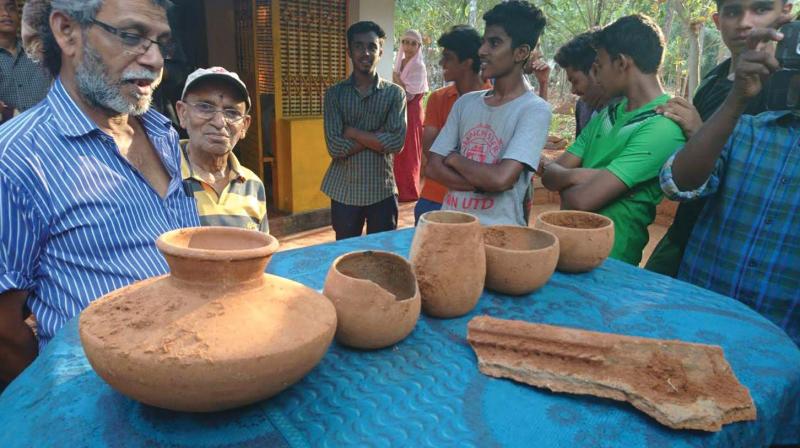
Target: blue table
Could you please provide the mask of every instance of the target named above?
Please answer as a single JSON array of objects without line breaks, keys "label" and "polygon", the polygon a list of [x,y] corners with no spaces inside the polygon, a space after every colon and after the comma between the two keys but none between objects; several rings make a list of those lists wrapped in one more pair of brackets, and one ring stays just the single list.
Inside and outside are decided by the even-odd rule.
[{"label": "blue table", "polygon": [[[575,275],[556,274],[544,288],[522,299],[486,292],[473,313],[460,319],[442,320],[423,317],[410,337],[392,348],[369,352],[350,350],[334,343],[320,364],[301,382],[270,400],[235,410],[211,414],[178,413],[144,406],[115,392],[94,374],[82,353],[75,319],[60,332],[36,361],[0,397],[0,447],[33,446],[142,446],[209,447],[250,446],[337,447],[341,446],[578,447],[755,447],[773,444],[800,444],[800,351],[780,329],[734,300],[611,260],[589,274]],[[490,378],[479,373],[474,353],[465,341],[467,321],[480,314],[632,335],[666,338],[721,345],[737,377],[749,389],[758,408],[758,421],[727,425],[722,432],[675,431],[664,427],[627,404],[590,397],[555,394],[509,381]],[[339,255],[354,250],[381,249],[407,256],[413,232],[404,230],[280,253],[275,256],[267,270],[321,290],[329,264]]]}]

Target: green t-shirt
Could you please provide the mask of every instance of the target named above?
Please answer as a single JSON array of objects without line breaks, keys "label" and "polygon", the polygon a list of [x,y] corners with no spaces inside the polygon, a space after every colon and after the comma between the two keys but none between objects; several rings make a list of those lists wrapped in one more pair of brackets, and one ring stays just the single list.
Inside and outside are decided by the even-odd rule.
[{"label": "green t-shirt", "polygon": [[622,181],[630,190],[597,212],[613,220],[615,227],[615,242],[610,256],[637,266],[640,262],[643,250],[648,241],[648,227],[655,218],[656,207],[663,198],[658,179],[660,169],[668,158],[685,143],[684,133],[675,122],[656,113],[653,109],[669,100],[670,96],[666,94],[635,110],[626,113],[627,99],[604,109],[591,120],[568,151],[582,160],[582,168],[606,169]]}]

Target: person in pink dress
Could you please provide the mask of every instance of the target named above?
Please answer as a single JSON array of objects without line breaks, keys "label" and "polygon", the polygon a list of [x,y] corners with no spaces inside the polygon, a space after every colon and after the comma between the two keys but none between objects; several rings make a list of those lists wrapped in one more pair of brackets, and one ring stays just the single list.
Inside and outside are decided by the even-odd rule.
[{"label": "person in pink dress", "polygon": [[407,131],[403,150],[394,157],[394,173],[398,191],[398,200],[403,203],[418,200],[420,192],[420,179],[422,152],[423,111],[422,104],[423,96],[428,90],[427,71],[423,60],[422,43],[422,36],[417,30],[407,30],[401,40],[401,51],[398,52],[393,71],[393,82],[405,89],[407,104]]}]

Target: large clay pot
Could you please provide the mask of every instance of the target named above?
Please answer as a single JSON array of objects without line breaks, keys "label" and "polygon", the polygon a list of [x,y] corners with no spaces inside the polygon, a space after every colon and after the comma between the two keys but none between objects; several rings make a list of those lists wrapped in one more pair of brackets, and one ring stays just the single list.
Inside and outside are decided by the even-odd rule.
[{"label": "large clay pot", "polygon": [[349,253],[336,259],[328,271],[323,292],[334,304],[337,314],[337,322],[336,338],[342,344],[363,349],[374,349],[386,347],[402,340],[415,328],[420,312],[420,296],[416,280],[410,264],[402,257],[388,252],[368,251]]},{"label": "large clay pot", "polygon": [[336,325],[335,309],[323,295],[296,282],[263,273],[266,265],[279,245],[274,237],[255,231],[224,227],[203,227],[176,230],[163,234],[156,243],[171,268],[171,274],[145,280],[115,291],[92,303],[80,316],[80,336],[87,358],[98,375],[121,393],[147,404],[177,411],[216,411],[240,406],[272,396],[299,380],[319,362],[332,340]]},{"label": "large clay pot", "polygon": [[484,228],[484,239],[486,255],[486,266],[487,270],[486,283],[487,288],[506,294],[515,295],[527,294],[543,286],[554,273],[559,258],[559,241],[557,237],[548,231],[519,226],[498,225]]},{"label": "large clay pot", "polygon": [[613,248],[614,240],[614,224],[612,220],[604,216],[594,213],[579,211],[562,210],[558,211],[545,212],[537,216],[534,227],[549,231],[558,237],[560,246],[560,253],[557,267],[558,271],[577,273],[590,271],[600,265],[608,256]]},{"label": "large clay pot", "polygon": [[410,258],[420,289],[423,310],[431,316],[445,318],[458,317],[471,311],[476,305],[483,291],[486,273],[486,263],[482,229],[476,217],[466,213],[451,211],[431,211],[421,216],[413,238],[410,254]]}]

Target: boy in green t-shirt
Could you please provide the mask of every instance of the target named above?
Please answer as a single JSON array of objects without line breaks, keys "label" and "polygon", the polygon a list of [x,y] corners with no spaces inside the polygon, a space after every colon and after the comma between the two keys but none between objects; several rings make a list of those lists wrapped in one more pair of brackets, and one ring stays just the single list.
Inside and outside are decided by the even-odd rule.
[{"label": "boy in green t-shirt", "polygon": [[638,266],[648,238],[647,226],[654,220],[656,207],[663,197],[657,176],[663,164],[685,141],[681,128],[671,120],[656,113],[655,109],[669,100],[669,95],[665,94],[658,75],[664,48],[664,38],[658,25],[646,15],[632,15],[620,19],[598,32],[595,38],[597,57],[595,64],[597,81],[610,97],[623,97],[622,101],[605,108],[592,119],[573,145],[556,161],[543,167],[543,183],[546,188],[561,193],[562,208],[597,212],[612,219],[615,225],[615,243],[610,256]]}]

